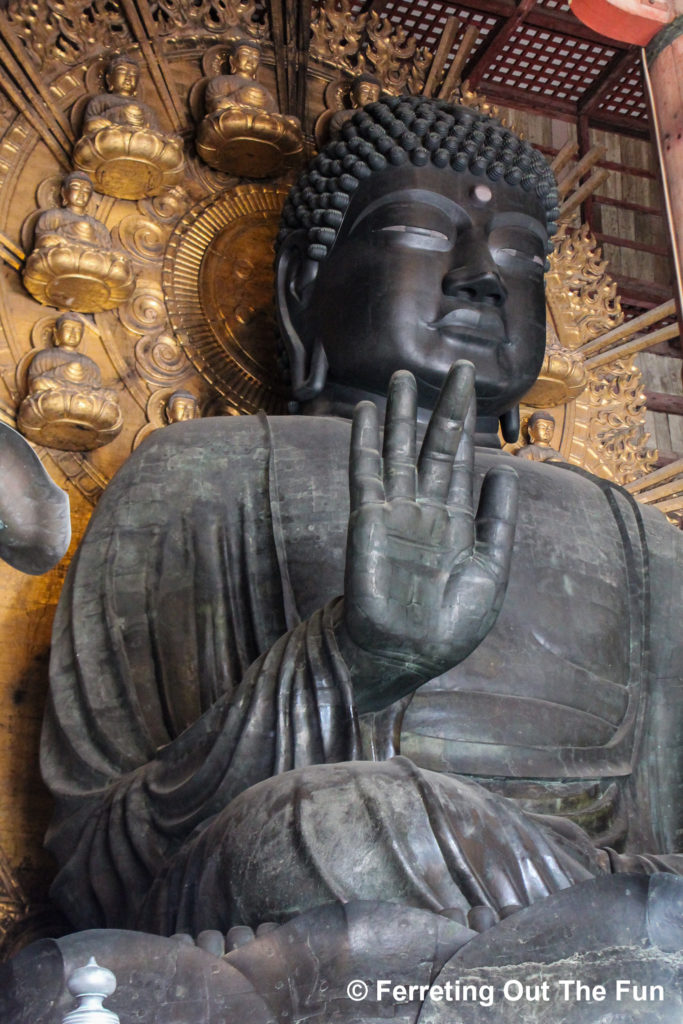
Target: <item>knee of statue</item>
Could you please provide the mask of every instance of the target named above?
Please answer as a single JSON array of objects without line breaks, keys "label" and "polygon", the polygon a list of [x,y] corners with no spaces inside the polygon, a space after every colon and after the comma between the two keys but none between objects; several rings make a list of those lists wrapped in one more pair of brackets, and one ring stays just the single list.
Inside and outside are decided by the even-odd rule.
[{"label": "knee of statue", "polygon": [[233,44],[229,62],[230,73],[216,76],[209,81],[204,92],[205,115],[197,129],[196,142],[197,154],[210,166],[225,173],[254,178],[274,177],[294,167],[300,162],[303,149],[303,137],[298,119],[280,114],[271,92],[257,80],[261,53],[260,46],[253,40],[241,39]]},{"label": "knee of statue", "polygon": [[137,97],[140,68],[134,59],[125,55],[112,58],[107,67],[105,77],[107,91],[90,99],[85,110],[81,137],[76,143],[73,153],[74,166],[89,174],[100,192],[117,198],[136,200],[157,195],[181,181],[184,167],[182,140],[176,136],[162,131],[155,111]]},{"label": "knee of statue", "polygon": [[53,347],[39,351],[34,355],[28,371],[27,392],[19,408],[17,424],[22,434],[34,443],[65,451],[89,451],[103,446],[118,436],[123,424],[123,417],[115,392],[102,386],[100,370],[95,362],[78,350],[84,335],[84,321],[77,314],[67,313],[57,318],[53,330]]},{"label": "knee of statue", "polygon": [[128,257],[114,251],[111,236],[105,225],[86,212],[93,194],[92,182],[86,173],[79,171],[65,176],[61,190],[62,207],[47,210],[40,214],[35,226],[33,250],[28,257],[23,272],[23,283],[32,296],[41,303],[78,312],[96,313],[117,307],[132,295],[136,283],[132,265]]}]

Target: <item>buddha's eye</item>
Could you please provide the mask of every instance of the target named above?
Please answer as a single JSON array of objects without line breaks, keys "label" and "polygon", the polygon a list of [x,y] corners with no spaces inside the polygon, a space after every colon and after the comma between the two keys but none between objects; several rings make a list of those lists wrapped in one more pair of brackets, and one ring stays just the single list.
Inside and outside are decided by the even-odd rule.
[{"label": "buddha's eye", "polygon": [[535,253],[533,254],[520,250],[512,248],[501,248],[496,251],[503,256],[522,260],[536,264],[542,268],[544,267],[545,261],[543,257]]},{"label": "buddha's eye", "polygon": [[491,253],[496,263],[512,270],[516,267],[543,271],[545,264],[545,254],[542,239],[536,234],[512,224],[504,227],[494,228],[489,235],[488,241]]},{"label": "buddha's eye", "polygon": [[408,248],[444,252],[449,251],[452,245],[452,240],[444,232],[434,229],[412,225],[400,224],[391,224],[375,229],[375,234],[386,238],[391,242]]}]

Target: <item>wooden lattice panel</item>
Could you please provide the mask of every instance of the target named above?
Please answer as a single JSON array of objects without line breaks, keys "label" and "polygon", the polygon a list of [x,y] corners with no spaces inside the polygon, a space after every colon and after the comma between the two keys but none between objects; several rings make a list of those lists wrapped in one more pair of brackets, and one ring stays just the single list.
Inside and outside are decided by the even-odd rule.
[{"label": "wooden lattice panel", "polygon": [[463,22],[454,43],[453,51],[457,50],[466,28],[470,25],[476,25],[479,31],[475,44],[476,49],[488,38],[490,32],[500,26],[500,18],[450,3],[431,0],[389,0],[383,5],[382,13],[394,23],[398,24],[411,34],[417,37],[422,45],[434,50],[438,44],[447,19],[453,15]]},{"label": "wooden lattice panel", "polygon": [[616,51],[606,46],[522,24],[503,51],[482,77],[482,87],[485,92],[485,82],[491,81],[497,84],[513,84],[517,89],[541,96],[553,97],[560,100],[567,99],[575,103],[608,66]]},{"label": "wooden lattice panel", "polygon": [[612,88],[607,89],[596,105],[595,111],[608,117],[615,116],[623,118],[630,118],[635,122],[640,122],[647,118],[648,113],[643,84],[640,55],[636,50],[629,65],[620,79]]},{"label": "wooden lattice panel", "polygon": [[568,0],[537,0],[537,6],[546,9],[567,14],[569,14],[571,10]]}]

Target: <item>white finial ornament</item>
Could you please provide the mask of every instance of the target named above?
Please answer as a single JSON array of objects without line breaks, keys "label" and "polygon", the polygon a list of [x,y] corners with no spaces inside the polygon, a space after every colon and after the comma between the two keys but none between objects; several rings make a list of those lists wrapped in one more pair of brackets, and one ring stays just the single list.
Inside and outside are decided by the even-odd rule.
[{"label": "white finial ornament", "polygon": [[97,964],[95,958],[91,957],[86,966],[78,968],[69,976],[67,986],[71,994],[79,1001],[77,1008],[68,1013],[63,1019],[62,1024],[120,1024],[118,1015],[103,1007],[103,1000],[114,993],[117,984],[115,976],[111,971]]}]

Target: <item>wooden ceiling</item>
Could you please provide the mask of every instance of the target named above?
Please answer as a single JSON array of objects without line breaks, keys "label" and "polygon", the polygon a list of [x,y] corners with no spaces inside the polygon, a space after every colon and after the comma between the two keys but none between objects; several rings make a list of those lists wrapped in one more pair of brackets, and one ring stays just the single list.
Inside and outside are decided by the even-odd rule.
[{"label": "wooden ceiling", "polygon": [[619,132],[641,138],[649,138],[648,110],[643,90],[639,48],[605,39],[584,25],[571,12],[568,0],[477,0],[471,3],[436,0],[357,0],[351,5],[354,13],[371,9],[389,18],[434,52],[449,17],[455,16],[462,22],[451,52],[455,53],[469,26],[477,26],[476,41],[465,66],[463,78],[493,102],[569,120],[583,121],[590,127]]}]

